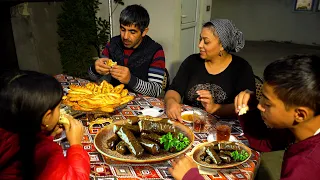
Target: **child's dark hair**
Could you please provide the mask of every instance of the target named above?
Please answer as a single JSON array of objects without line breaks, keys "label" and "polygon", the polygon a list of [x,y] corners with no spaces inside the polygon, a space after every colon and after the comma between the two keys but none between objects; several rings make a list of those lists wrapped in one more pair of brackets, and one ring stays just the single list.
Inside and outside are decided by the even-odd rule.
[{"label": "child's dark hair", "polygon": [[316,116],[320,114],[320,57],[315,55],[293,55],[278,60],[274,62],[267,66],[264,72],[264,80],[270,85],[274,87],[274,92],[277,96],[287,107],[296,106],[304,106],[309,108],[313,110]]},{"label": "child's dark hair", "polygon": [[150,18],[148,13],[146,9],[140,5],[135,5],[137,4],[128,6],[123,10],[122,11],[120,15],[120,24],[127,26],[134,25],[140,29],[141,33],[144,32],[145,28],[147,28],[150,22]]},{"label": "child's dark hair", "polygon": [[29,71],[17,71],[13,72],[6,72],[1,74],[0,79],[0,127],[6,130],[19,135],[19,141],[20,149],[17,157],[21,160],[22,164],[21,169],[23,179],[35,179],[35,166],[34,162],[35,146],[37,142],[37,134],[41,132],[42,119],[45,113],[49,110],[54,110],[56,106],[60,103],[63,93],[61,85],[54,77],[40,73]]}]

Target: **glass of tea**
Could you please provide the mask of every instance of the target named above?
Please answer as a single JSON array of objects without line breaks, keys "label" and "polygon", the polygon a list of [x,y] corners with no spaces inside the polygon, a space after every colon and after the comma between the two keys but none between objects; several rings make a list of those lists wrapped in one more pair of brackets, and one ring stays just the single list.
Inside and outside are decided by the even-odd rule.
[{"label": "glass of tea", "polygon": [[215,128],[216,126],[216,135],[217,141],[229,141],[231,133],[232,124],[228,122],[222,121],[218,122],[217,121]]},{"label": "glass of tea", "polygon": [[204,129],[206,122],[207,113],[204,111],[200,109],[194,109],[193,112],[193,130],[196,132],[203,132],[204,130]]}]

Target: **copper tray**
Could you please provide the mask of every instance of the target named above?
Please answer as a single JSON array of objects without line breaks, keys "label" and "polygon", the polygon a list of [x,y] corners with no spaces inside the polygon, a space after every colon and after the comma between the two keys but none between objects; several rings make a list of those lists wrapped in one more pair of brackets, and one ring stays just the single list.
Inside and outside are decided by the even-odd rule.
[{"label": "copper tray", "polygon": [[249,155],[247,159],[241,162],[237,162],[226,164],[221,165],[211,164],[205,162],[200,160],[200,155],[205,151],[205,147],[210,146],[212,146],[218,143],[232,143],[227,141],[223,141],[219,142],[218,141],[214,141],[212,142],[208,142],[202,143],[193,148],[193,149],[190,156],[191,156],[196,163],[200,166],[206,167],[209,168],[221,169],[222,168],[228,168],[232,167],[237,166],[245,162],[250,158],[252,154],[251,149],[242,143],[237,142],[231,142],[233,143],[234,143],[238,146],[239,146],[249,154],[247,155]]},{"label": "copper tray", "polygon": [[185,136],[189,138],[190,143],[186,148],[179,152],[173,153],[168,152],[164,150],[161,150],[160,154],[155,156],[150,154],[144,153],[144,155],[143,156],[138,158],[131,154],[129,155],[122,155],[119,153],[115,151],[113,151],[103,146],[103,144],[108,138],[114,134],[113,131],[113,126],[114,124],[121,125],[126,124],[128,120],[122,120],[111,124],[105,127],[99,131],[96,135],[94,139],[94,145],[97,150],[103,155],[115,160],[124,162],[133,163],[143,163],[158,162],[170,159],[180,155],[184,153],[191,148],[194,141],[194,135],[191,129],[188,127],[180,123],[176,122],[172,122],[173,126],[182,132]]}]

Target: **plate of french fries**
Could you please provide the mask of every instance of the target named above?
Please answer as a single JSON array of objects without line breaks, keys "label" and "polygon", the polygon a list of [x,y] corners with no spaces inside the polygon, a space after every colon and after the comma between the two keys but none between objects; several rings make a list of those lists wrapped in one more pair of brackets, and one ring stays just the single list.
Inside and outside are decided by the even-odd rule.
[{"label": "plate of french fries", "polygon": [[69,90],[67,95],[63,97],[62,104],[72,107],[72,109],[77,111],[96,112],[103,112],[110,113],[115,111],[122,107],[125,107],[127,103],[133,100],[134,96],[128,94],[128,90],[124,88],[124,83],[117,86],[113,87],[113,85],[104,80],[99,85],[95,83],[90,82],[84,86],[72,85],[69,86]]}]

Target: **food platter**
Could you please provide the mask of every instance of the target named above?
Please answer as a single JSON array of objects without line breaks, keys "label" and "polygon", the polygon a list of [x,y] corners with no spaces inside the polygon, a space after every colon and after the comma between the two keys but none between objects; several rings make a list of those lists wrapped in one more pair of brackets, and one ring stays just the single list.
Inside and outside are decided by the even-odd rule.
[{"label": "food platter", "polygon": [[101,154],[114,160],[131,163],[143,163],[158,162],[170,159],[180,155],[180,154],[184,153],[191,148],[194,140],[194,136],[192,130],[188,127],[180,123],[172,121],[170,122],[177,131],[181,132],[184,136],[188,138],[190,143],[187,147],[182,150],[178,152],[173,153],[166,151],[162,149],[160,150],[160,154],[154,155],[149,154],[144,152],[142,156],[140,157],[135,157],[135,156],[131,154],[123,155],[115,151],[108,148],[107,148],[105,144],[108,139],[115,134],[113,130],[114,125],[126,125],[128,122],[128,120],[122,120],[113,123],[105,127],[99,131],[95,137],[94,141],[94,145],[95,147]]},{"label": "food platter", "polygon": [[[193,148],[192,153],[191,151],[191,156],[196,163],[200,166],[208,168],[216,168],[214,169],[228,168],[232,167],[237,166],[245,162],[250,158],[252,153],[250,148],[243,144],[244,143],[237,142],[221,141],[223,142],[214,141],[212,142],[208,142],[202,143]],[[203,154],[208,147],[213,146],[219,144],[217,143],[228,144],[226,145],[230,144],[235,145],[240,148],[240,149],[245,151],[248,153],[248,157],[244,160],[240,162],[235,162],[233,161],[229,163],[223,163],[219,165],[215,164],[210,164],[200,159],[201,154]]]},{"label": "food platter", "polygon": [[105,112],[106,113],[111,113],[126,107],[127,103],[128,103],[134,99],[134,96],[130,95],[128,90],[124,89],[125,85],[121,84],[115,87],[106,81],[102,81],[99,85],[91,82],[83,86],[71,85],[69,86],[70,90],[69,90],[67,95],[63,96],[63,101],[61,102],[65,105],[72,107],[73,110],[88,112],[101,113]]}]

